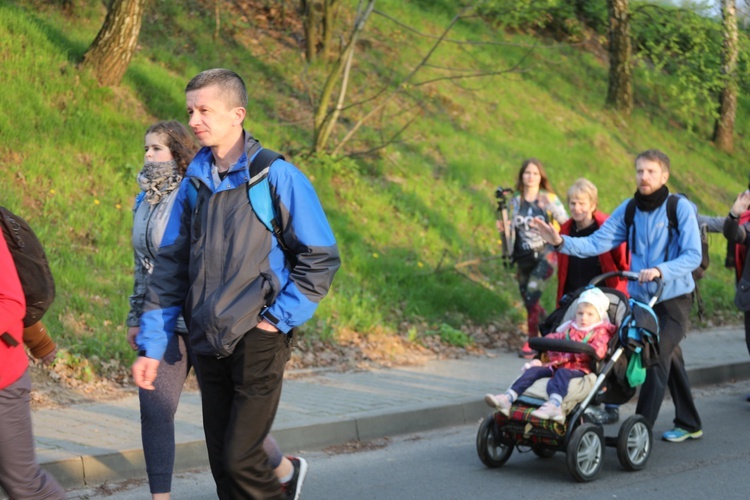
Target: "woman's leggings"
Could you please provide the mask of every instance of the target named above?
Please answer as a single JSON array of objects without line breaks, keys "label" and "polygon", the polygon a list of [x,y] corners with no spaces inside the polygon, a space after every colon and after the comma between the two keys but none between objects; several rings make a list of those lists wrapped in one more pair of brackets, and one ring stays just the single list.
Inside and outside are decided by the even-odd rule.
[{"label": "woman's leggings", "polygon": [[[183,386],[191,367],[194,366],[193,355],[185,334],[174,334],[169,342],[163,360],[159,365],[158,374],[154,383],[155,390],[139,390],[141,414],[141,430],[143,447],[150,490],[152,494],[170,492],[175,458],[175,440],[174,419]],[[271,468],[275,469],[281,462],[282,454],[274,438],[269,434],[264,442],[264,446]]]},{"label": "woman's leggings", "polygon": [[543,291],[547,283],[554,273],[555,265],[555,256],[554,252],[548,252],[542,254],[533,267],[523,269],[519,266],[517,270],[517,277],[520,293],[527,311],[527,325],[529,338],[536,337],[539,335],[539,323],[547,315],[539,302]]}]

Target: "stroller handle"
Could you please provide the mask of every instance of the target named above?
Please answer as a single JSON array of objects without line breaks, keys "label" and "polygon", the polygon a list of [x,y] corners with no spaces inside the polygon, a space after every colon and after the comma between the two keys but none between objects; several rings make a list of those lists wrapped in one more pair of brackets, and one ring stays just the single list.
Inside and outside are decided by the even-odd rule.
[{"label": "stroller handle", "polygon": [[[639,274],[631,271],[613,271],[596,276],[588,283],[595,286],[599,283],[611,277],[621,277],[626,279],[629,281],[638,281]],[[662,293],[664,286],[664,284],[661,278],[654,278],[653,281],[657,286],[657,290],[648,302],[649,307],[653,307],[659,299]]]}]

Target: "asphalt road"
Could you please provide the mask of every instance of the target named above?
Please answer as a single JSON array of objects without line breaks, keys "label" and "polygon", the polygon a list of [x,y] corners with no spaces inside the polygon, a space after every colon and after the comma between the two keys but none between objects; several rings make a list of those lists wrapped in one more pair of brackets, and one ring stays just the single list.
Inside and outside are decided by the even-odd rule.
[{"label": "asphalt road", "polygon": [[[552,458],[541,459],[530,453],[514,453],[503,467],[494,470],[484,467],[478,459],[475,447],[476,425],[454,427],[303,454],[310,461],[310,472],[303,488],[303,499],[370,499],[565,498],[588,499],[617,498],[658,499],[746,499],[750,494],[750,434],[748,428],[750,405],[745,399],[750,382],[706,386],[695,390],[696,402],[704,423],[704,437],[699,440],[676,444],[659,441],[660,434],[671,427],[673,409],[669,400],[665,402],[654,432],[654,449],[644,471],[626,472],[621,468],[614,448],[606,448],[603,467],[596,479],[589,483],[576,483],[568,472],[564,454],[559,453]],[[172,497],[178,500],[216,498],[210,472],[204,470],[175,476]],[[71,499],[103,498],[134,499],[149,498],[146,481],[130,481],[91,489],[68,491]],[[619,424],[605,426],[605,435],[616,435]],[[620,409],[624,417],[634,411],[632,403]]]}]

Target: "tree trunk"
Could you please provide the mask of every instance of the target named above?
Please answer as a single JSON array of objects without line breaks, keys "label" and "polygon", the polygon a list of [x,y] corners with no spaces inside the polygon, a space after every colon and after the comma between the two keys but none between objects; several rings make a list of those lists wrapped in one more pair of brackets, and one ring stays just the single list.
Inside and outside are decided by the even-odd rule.
[{"label": "tree trunk", "polygon": [[610,21],[609,42],[609,53],[610,59],[608,91],[606,101],[606,105],[615,109],[625,116],[630,116],[633,106],[632,85],[630,23],[628,0],[607,0]]},{"label": "tree trunk", "polygon": [[95,39],[84,55],[83,66],[93,70],[99,83],[103,86],[115,86],[120,83],[135,51],[141,26],[145,0],[113,0],[103,25]]},{"label": "tree trunk", "polygon": [[301,0],[300,4],[303,21],[305,40],[305,49],[306,59],[308,63],[313,62],[316,56],[317,34],[317,29],[314,0]]},{"label": "tree trunk", "polygon": [[723,88],[720,95],[720,114],[715,123],[713,138],[716,147],[720,150],[729,153],[733,153],[733,136],[737,106],[738,85],[737,80],[738,40],[738,32],[735,0],[722,0],[723,31],[722,72],[725,79]]},{"label": "tree trunk", "polygon": [[336,16],[336,4],[337,0],[324,0],[323,25],[322,44],[321,51],[324,61],[329,61],[331,54],[331,47],[334,27]]}]

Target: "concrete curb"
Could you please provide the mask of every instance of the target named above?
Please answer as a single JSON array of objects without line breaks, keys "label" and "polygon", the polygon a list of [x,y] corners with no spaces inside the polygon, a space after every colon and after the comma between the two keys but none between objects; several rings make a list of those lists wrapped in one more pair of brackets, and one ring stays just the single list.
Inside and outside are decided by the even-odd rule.
[{"label": "concrete curb", "polygon": [[[350,441],[367,441],[396,435],[427,431],[443,427],[462,425],[477,422],[489,412],[483,400],[473,397],[457,403],[421,406],[399,411],[336,421],[274,429],[273,434],[282,450],[289,452],[317,450],[330,446],[340,445]],[[81,456],[71,459],[43,462],[43,467],[54,475],[65,488],[80,488],[109,481],[144,478],[145,464],[142,450],[137,449],[91,456]],[[750,361],[718,366],[704,367],[687,370],[692,386],[699,386],[746,379],[750,379]],[[176,444],[175,473],[208,467],[208,459],[204,441],[195,440]]]}]

